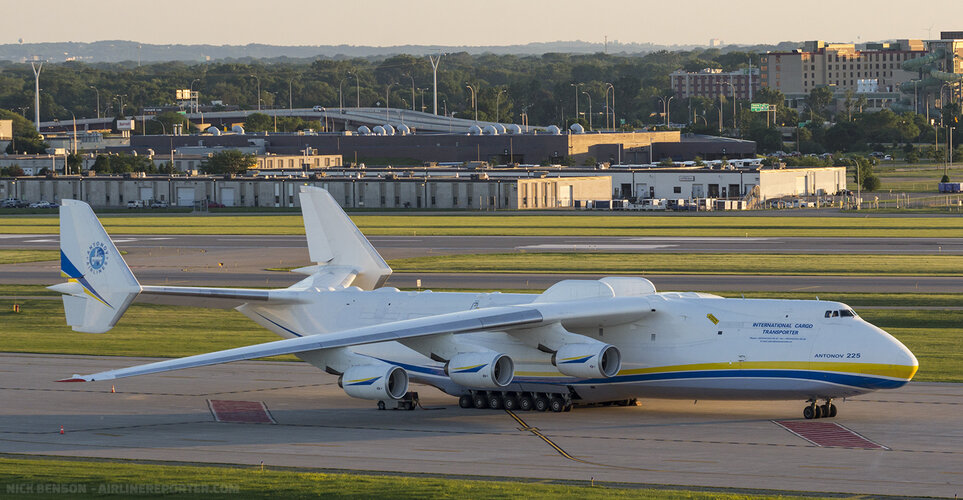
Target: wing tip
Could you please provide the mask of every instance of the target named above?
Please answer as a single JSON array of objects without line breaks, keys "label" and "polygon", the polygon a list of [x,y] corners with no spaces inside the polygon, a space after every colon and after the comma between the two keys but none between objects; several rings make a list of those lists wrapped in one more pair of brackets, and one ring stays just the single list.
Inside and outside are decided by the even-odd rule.
[{"label": "wing tip", "polygon": [[55,381],[57,382],[87,382],[91,380],[75,374],[73,377],[59,380]]}]

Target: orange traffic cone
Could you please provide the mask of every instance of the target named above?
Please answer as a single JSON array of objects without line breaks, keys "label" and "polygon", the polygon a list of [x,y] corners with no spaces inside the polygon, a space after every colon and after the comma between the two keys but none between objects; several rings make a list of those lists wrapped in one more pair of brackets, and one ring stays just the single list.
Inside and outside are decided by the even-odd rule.
[{"label": "orange traffic cone", "polygon": [[115,392],[115,387],[113,384],[111,388],[111,393],[115,393],[116,391]]},{"label": "orange traffic cone", "polygon": [[63,425],[62,426],[61,424],[59,433],[62,435],[65,433]]}]

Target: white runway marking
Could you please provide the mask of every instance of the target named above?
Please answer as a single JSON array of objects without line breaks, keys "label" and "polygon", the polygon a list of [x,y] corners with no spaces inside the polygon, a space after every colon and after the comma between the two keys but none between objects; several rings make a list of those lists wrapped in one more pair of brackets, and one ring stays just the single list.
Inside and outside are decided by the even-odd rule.
[{"label": "white runway marking", "polygon": [[747,237],[682,237],[660,236],[652,236],[650,237],[637,237],[625,238],[629,240],[640,241],[693,241],[716,242],[756,241],[766,241],[774,238],[756,237],[749,238]]},{"label": "white runway marking", "polygon": [[623,245],[617,244],[538,244],[516,247],[516,249],[533,250],[583,250],[587,251],[596,250],[650,250],[666,248],[675,248],[679,246],[670,244],[666,245],[650,244],[627,244]]}]

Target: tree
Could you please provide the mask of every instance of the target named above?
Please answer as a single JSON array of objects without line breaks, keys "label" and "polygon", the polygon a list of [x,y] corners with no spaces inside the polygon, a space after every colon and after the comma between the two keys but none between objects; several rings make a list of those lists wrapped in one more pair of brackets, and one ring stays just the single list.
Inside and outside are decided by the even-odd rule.
[{"label": "tree", "polygon": [[267,114],[259,113],[251,113],[245,120],[245,131],[250,133],[272,131],[274,130],[274,119]]},{"label": "tree", "polygon": [[7,177],[20,177],[25,175],[24,170],[18,165],[13,165],[9,167],[3,167],[0,171],[0,176]]},{"label": "tree", "polygon": [[834,99],[833,91],[828,86],[815,87],[806,98],[805,102],[808,110],[813,116],[814,119],[818,117],[822,120],[823,114]]},{"label": "tree", "polygon": [[44,153],[46,149],[49,145],[43,141],[40,135],[36,130],[33,123],[26,119],[22,116],[11,111],[0,109],[0,120],[13,120],[13,139],[6,149],[7,154],[25,153],[30,154],[37,154]]},{"label": "tree", "polygon": [[855,181],[863,190],[870,191],[876,191],[880,186],[880,181],[878,177],[874,175],[873,164],[871,160],[861,156],[855,156],[849,161],[858,168],[853,172]]},{"label": "tree", "polygon": [[154,117],[153,123],[148,123],[152,133],[156,130],[156,132],[171,134],[174,132],[175,125],[182,125],[185,132],[190,131],[193,126],[186,116],[175,112],[168,111],[159,114]]},{"label": "tree", "polygon": [[237,150],[227,150],[212,154],[208,159],[202,162],[201,169],[205,174],[236,174],[243,173],[248,169],[256,166],[256,157],[252,154],[245,154]]}]

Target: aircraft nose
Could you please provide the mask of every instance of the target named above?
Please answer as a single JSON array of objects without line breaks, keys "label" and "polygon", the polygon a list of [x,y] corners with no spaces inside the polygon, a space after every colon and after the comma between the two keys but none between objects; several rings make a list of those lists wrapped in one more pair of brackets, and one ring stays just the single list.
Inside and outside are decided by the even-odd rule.
[{"label": "aircraft nose", "polygon": [[916,373],[919,367],[919,362],[913,353],[900,341],[888,333],[880,329],[880,332],[890,339],[891,345],[888,351],[888,359],[887,364],[891,365],[894,371],[893,376],[904,379],[907,381],[911,380]]}]

